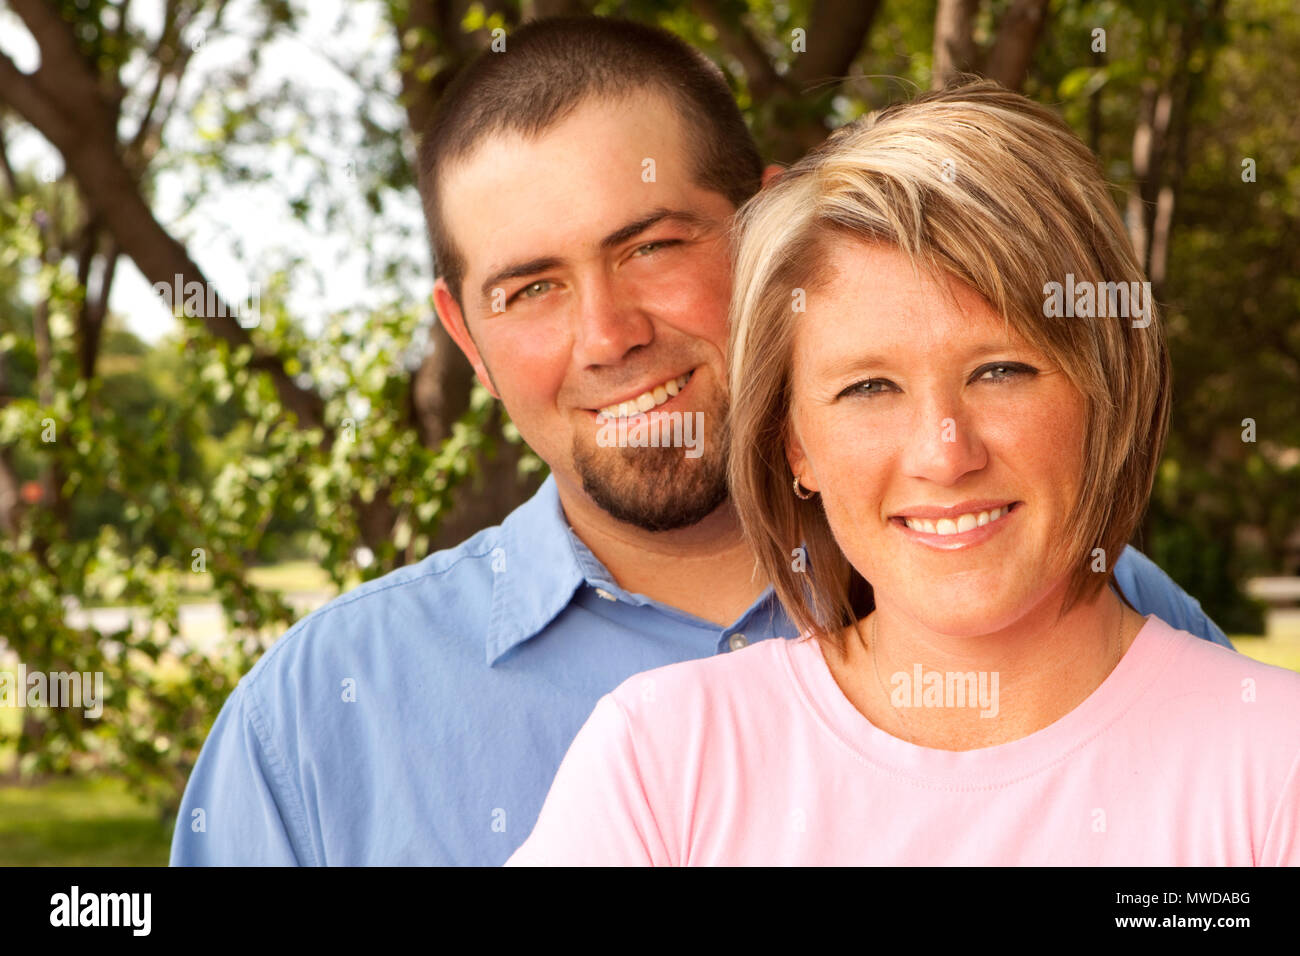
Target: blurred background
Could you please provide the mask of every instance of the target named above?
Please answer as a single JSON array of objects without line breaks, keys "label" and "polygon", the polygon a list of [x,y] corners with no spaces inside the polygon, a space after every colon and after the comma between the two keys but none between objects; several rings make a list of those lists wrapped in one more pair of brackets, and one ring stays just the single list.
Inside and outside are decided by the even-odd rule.
[{"label": "blurred background", "polygon": [[470,57],[528,17],[587,11],[659,23],[702,49],[724,69],[767,159],[789,163],[844,122],[966,72],[988,76],[1058,109],[1098,155],[1166,316],[1176,379],[1173,428],[1147,521],[1134,541],[1205,607],[1245,654],[1300,670],[1300,17],[1293,0],[696,0],[677,2],[363,0],[0,0],[0,672],[103,672],[104,710],[0,706],[0,864],[163,864],[181,790],[213,719],[237,679],[296,618],[340,592],[493,524],[531,493],[546,473],[437,326],[431,307],[432,259],[412,172],[414,141],[450,80]]}]

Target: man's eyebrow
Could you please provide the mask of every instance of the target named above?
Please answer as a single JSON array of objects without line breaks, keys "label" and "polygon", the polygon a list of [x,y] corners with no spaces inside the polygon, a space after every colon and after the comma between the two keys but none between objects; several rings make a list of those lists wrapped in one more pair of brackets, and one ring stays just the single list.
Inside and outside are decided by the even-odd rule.
[{"label": "man's eyebrow", "polygon": [[544,257],[506,266],[489,276],[483,283],[481,287],[481,294],[483,298],[488,298],[493,288],[508,280],[533,274],[557,267],[562,263],[561,259],[554,257]]},{"label": "man's eyebrow", "polygon": [[[603,238],[599,243],[601,250],[607,250],[625,242],[664,220],[672,220],[694,227],[707,225],[710,221],[699,215],[685,210],[677,210],[661,207],[653,210],[644,216],[621,227]],[[543,257],[507,265],[492,273],[481,285],[482,298],[488,298],[495,287],[508,280],[530,275],[560,266],[564,261],[556,257]]]},{"label": "man's eyebrow", "polygon": [[674,220],[689,226],[701,226],[707,224],[708,220],[694,213],[684,210],[675,210],[661,207],[652,211],[645,216],[618,229],[601,240],[600,247],[606,250],[619,245],[664,220]]}]

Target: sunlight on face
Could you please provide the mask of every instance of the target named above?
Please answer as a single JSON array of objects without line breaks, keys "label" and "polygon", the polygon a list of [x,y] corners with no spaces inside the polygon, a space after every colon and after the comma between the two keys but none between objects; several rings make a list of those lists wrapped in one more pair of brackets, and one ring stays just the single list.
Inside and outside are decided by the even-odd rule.
[{"label": "sunlight on face", "polygon": [[[642,92],[625,102],[593,100],[535,138],[503,134],[489,139],[452,170],[443,188],[445,217],[467,263],[462,296],[467,324],[499,395],[524,439],[550,466],[558,482],[571,493],[580,488],[609,514],[653,531],[685,526],[700,520],[725,499],[725,463],[720,436],[726,405],[723,383],[730,273],[727,231],[734,209],[726,197],[696,186],[682,123],[663,96]],[[602,447],[598,440],[602,408],[622,417],[634,414],[637,397],[654,396],[659,414],[703,415],[702,454],[689,458],[681,448]],[[644,177],[646,157],[655,160],[655,177]]]},{"label": "sunlight on face", "polygon": [[1085,400],[1065,375],[1011,329],[978,293],[948,276],[917,275],[905,254],[889,246],[841,240],[829,257],[830,282],[810,294],[795,337],[790,463],[806,488],[820,492],[831,529],[848,559],[874,587],[878,602],[938,633],[954,635],[987,633],[1011,624],[1039,604],[1069,573],[1059,547],[1080,488],[1085,417]]}]

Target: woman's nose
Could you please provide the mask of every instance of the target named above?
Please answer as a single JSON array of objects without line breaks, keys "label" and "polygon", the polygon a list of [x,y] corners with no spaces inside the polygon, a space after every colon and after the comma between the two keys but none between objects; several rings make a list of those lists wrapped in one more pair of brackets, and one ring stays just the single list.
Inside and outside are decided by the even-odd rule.
[{"label": "woman's nose", "polygon": [[968,473],[982,469],[987,461],[986,449],[980,438],[976,420],[963,409],[958,401],[939,397],[932,397],[920,405],[905,439],[906,447],[901,463],[909,476],[925,479],[943,485],[953,485]]}]

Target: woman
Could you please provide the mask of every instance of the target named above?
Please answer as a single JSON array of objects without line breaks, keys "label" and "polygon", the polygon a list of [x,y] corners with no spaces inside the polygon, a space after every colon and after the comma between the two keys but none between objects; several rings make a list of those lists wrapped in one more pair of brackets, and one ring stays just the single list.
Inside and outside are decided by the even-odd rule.
[{"label": "woman", "polygon": [[732,496],[762,569],[805,635],[636,675],[600,701],[564,760],[533,833],[511,864],[957,864],[1271,865],[1300,863],[1300,675],[1254,662],[1132,611],[1113,587],[1110,567],[1142,517],[1167,428],[1171,376],[1161,326],[1095,160],[1053,113],[989,83],[935,93],[840,131],[740,212],[730,355]]}]

